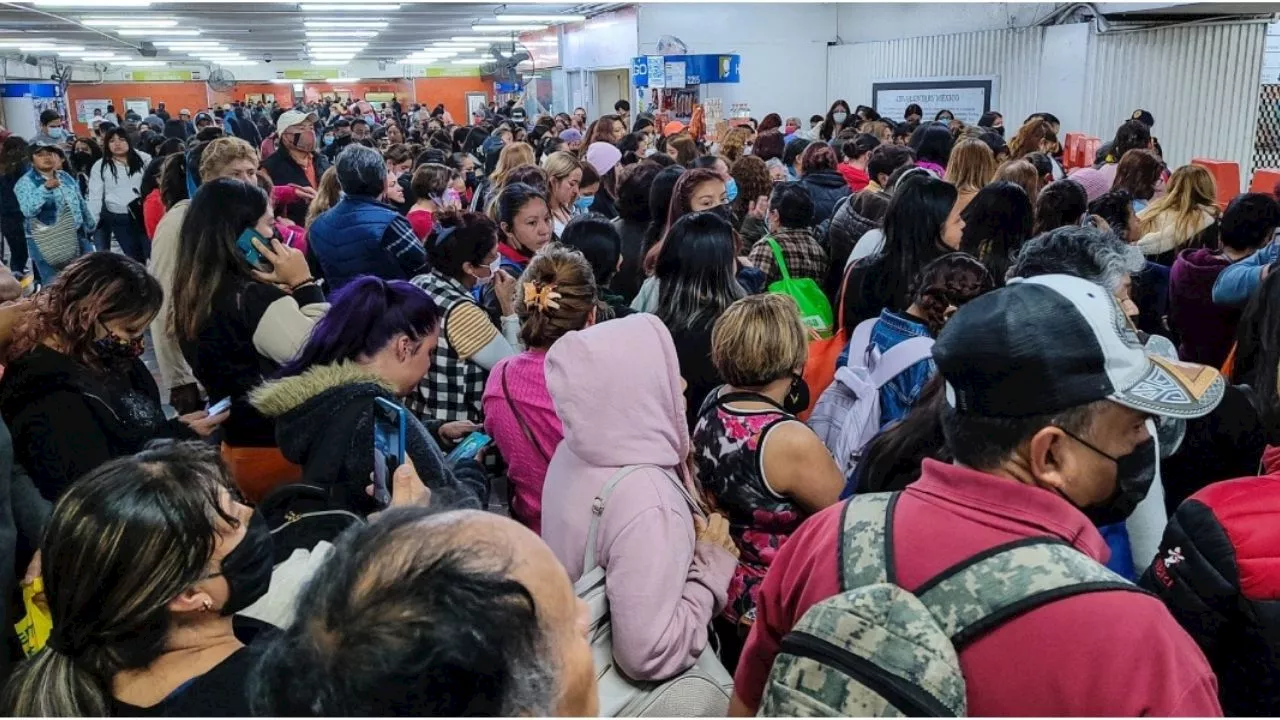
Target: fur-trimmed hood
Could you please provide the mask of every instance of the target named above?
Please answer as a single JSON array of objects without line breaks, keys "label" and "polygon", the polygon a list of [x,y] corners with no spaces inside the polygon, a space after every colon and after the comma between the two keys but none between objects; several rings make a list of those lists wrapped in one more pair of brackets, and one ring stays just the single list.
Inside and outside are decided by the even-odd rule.
[{"label": "fur-trimmed hood", "polygon": [[311,367],[299,375],[268,381],[250,393],[250,403],[267,417],[279,417],[298,408],[327,391],[349,385],[373,385],[382,389],[389,395],[393,394],[391,386],[368,370],[354,363],[345,362]]}]

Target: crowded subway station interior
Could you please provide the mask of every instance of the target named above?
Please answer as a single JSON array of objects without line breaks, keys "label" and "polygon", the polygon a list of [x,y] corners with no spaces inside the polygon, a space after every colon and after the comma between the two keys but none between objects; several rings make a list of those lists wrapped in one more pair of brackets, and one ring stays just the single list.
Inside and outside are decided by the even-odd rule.
[{"label": "crowded subway station interior", "polygon": [[464,3],[366,0],[232,1],[26,0],[0,5],[0,712],[13,716],[1274,716],[1280,703],[1280,126],[1280,3],[1064,3]]}]

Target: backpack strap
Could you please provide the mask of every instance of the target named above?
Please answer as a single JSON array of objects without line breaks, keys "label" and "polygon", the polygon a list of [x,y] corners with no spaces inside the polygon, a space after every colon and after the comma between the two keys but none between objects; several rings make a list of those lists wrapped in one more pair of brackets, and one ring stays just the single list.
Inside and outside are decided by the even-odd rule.
[{"label": "backpack strap", "polygon": [[931,350],[934,343],[933,338],[920,336],[906,339],[890,348],[879,356],[875,367],[870,374],[869,379],[878,389],[920,361],[931,356]]},{"label": "backpack strap", "polygon": [[842,592],[861,587],[895,581],[894,556],[892,544],[893,516],[900,492],[859,495],[847,500],[843,509],[838,561],[840,570]]},{"label": "backpack strap", "polygon": [[875,317],[863,321],[857,325],[850,341],[847,363],[848,367],[855,368],[866,365],[867,350],[871,343],[871,336],[873,328],[879,318]]},{"label": "backpack strap", "polygon": [[944,571],[914,591],[950,638],[958,651],[987,632],[1016,617],[1053,601],[1084,593],[1106,591],[1144,592],[1069,544],[1053,538],[1041,537],[1024,539],[1001,545],[978,554]]}]

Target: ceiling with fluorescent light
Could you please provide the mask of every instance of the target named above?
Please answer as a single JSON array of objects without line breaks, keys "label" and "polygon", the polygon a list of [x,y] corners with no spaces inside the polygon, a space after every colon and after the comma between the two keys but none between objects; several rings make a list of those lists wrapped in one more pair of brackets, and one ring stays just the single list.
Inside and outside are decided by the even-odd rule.
[{"label": "ceiling with fluorescent light", "polygon": [[[489,46],[492,42],[563,21],[575,22],[622,4],[498,4],[365,0],[294,2],[149,2],[142,0],[28,0],[0,5],[0,55],[17,54],[53,57],[78,65],[131,67],[204,65],[226,67],[261,65],[267,60],[293,64],[310,62],[328,67],[358,61],[410,62],[420,65],[456,65],[483,58],[490,61]],[[145,59],[138,52],[143,41],[154,43],[159,56]]]}]

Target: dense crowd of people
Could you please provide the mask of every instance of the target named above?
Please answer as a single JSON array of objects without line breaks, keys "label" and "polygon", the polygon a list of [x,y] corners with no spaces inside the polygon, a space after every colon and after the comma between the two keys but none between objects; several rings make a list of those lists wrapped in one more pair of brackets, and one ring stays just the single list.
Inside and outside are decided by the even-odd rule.
[{"label": "dense crowd of people", "polygon": [[35,138],[6,137],[0,147],[0,225],[11,261],[0,277],[0,598],[9,638],[0,707],[21,716],[490,715],[1270,715],[1280,710],[1270,575],[1272,490],[1280,460],[1280,294],[1277,196],[1249,192],[1220,207],[1210,172],[1165,165],[1150,112],[1134,112],[1086,168],[1064,167],[1058,118],[1037,112],[1019,125],[992,111],[973,124],[911,105],[899,120],[840,100],[806,122],[773,114],[705,129],[619,104],[591,122],[584,110],[529,118],[513,101],[456,121],[442,106],[327,101],[290,108],[236,103],[213,110],[94,115],[91,137],[75,137],[48,111]]}]

